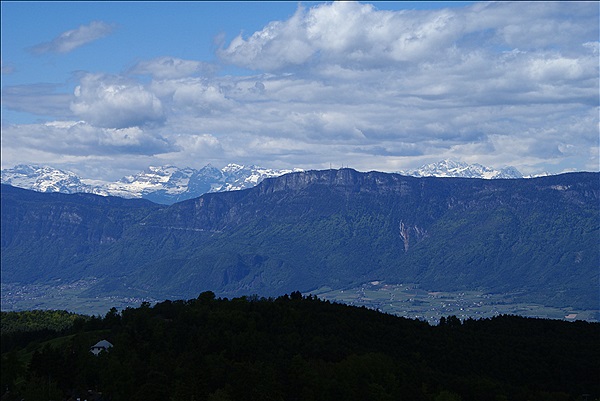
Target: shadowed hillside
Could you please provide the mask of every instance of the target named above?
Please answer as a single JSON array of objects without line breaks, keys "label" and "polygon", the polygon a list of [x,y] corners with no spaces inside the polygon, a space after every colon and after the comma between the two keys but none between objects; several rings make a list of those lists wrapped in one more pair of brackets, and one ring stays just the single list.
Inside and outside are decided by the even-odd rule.
[{"label": "shadowed hillside", "polygon": [[266,180],[253,189],[211,194],[165,207],[145,202],[84,195],[40,194],[2,186],[2,282],[38,283],[94,277],[98,281],[85,295],[125,294],[166,298],[183,298],[207,289],[226,296],[254,293],[272,297],[297,289],[305,293],[322,286],[345,288],[373,280],[416,283],[433,290],[479,290],[491,292],[513,292],[523,299],[553,306],[571,306],[597,310],[599,193],[599,173],[576,173],[530,179],[492,180],[449,178],[418,178],[375,172],[361,173],[346,169],[294,173]]},{"label": "shadowed hillside", "polygon": [[[379,313],[371,310],[324,302],[312,297],[303,297],[297,292],[274,299],[245,297],[228,300],[215,298],[213,293],[207,292],[189,301],[168,301],[119,312],[112,310],[103,318],[77,318],[69,329],[54,333],[42,332],[36,337],[4,350],[2,357],[2,388],[11,390],[2,400],[47,399],[48,393],[55,399],[83,397],[90,389],[102,393],[102,399],[119,400],[334,400],[580,400],[585,393],[589,400],[599,399],[600,388],[597,378],[600,371],[600,323],[568,322],[507,316],[462,322],[453,316],[442,319],[439,326]],[[94,357],[89,348],[101,340],[107,340],[114,346]],[[20,338],[27,328],[23,327],[20,332],[3,333],[2,344],[12,337]]]}]

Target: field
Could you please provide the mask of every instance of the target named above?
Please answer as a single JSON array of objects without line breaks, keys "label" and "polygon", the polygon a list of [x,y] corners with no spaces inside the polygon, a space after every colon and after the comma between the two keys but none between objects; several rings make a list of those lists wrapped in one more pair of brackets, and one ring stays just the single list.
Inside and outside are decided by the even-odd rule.
[{"label": "field", "polygon": [[419,285],[414,283],[400,284],[388,284],[378,281],[373,281],[352,289],[342,290],[332,290],[325,287],[311,293],[322,299],[375,309],[386,313],[425,320],[433,324],[437,323],[441,317],[455,315],[461,319],[472,318],[485,318],[505,314],[554,319],[598,321],[599,310],[579,310],[568,308],[558,308],[529,303],[521,303],[515,300],[515,294],[490,294],[478,291],[450,292],[441,292],[421,289]]},{"label": "field", "polygon": [[1,284],[1,311],[13,311],[43,309],[63,310],[90,315],[99,315],[104,316],[113,306],[120,310],[129,307],[137,307],[143,302],[155,303],[159,300],[148,298],[124,297],[109,296],[101,297],[87,297],[83,294],[96,281],[92,278],[82,280],[73,283],[65,284],[58,283],[54,286],[46,285],[31,285]]},{"label": "field", "polygon": [[[442,316],[455,315],[461,319],[472,318],[485,318],[505,314],[555,319],[599,321],[599,310],[579,310],[566,307],[562,308],[551,307],[530,303],[522,303],[515,300],[517,294],[490,294],[479,291],[445,292],[426,290],[414,283],[390,284],[380,281],[373,281],[354,288],[343,290],[334,290],[324,287],[309,293],[325,300],[375,309],[385,313],[424,320],[436,325]],[[83,294],[94,282],[94,278],[68,284],[46,285],[31,285],[23,286],[2,284],[2,311],[11,311],[41,309],[67,310],[73,312],[92,315],[105,315],[112,306],[120,310],[128,307],[137,307],[143,302],[155,303],[160,300],[149,298],[107,296],[103,297],[87,297]]]}]

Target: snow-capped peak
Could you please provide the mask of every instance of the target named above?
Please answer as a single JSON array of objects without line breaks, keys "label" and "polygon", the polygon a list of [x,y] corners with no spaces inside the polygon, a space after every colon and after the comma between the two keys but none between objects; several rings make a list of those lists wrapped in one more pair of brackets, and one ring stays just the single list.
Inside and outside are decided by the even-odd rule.
[{"label": "snow-capped peak", "polygon": [[198,170],[187,167],[182,169],[172,165],[150,166],[145,170],[133,175],[126,176],[114,182],[106,182],[89,179],[81,179],[74,173],[57,169],[32,165],[19,165],[11,169],[2,170],[2,183],[43,192],[59,192],[68,193],[83,192],[116,196],[127,198],[146,198],[158,203],[170,204],[179,201],[196,197],[208,192],[219,192],[243,189],[253,187],[266,178],[273,177],[299,170],[284,170],[268,169],[252,165],[247,166],[231,163],[222,169],[218,169],[209,164]]},{"label": "snow-capped peak", "polygon": [[[168,204],[196,197],[208,192],[217,192],[237,190],[253,187],[267,178],[275,177],[292,172],[303,171],[299,169],[270,169],[253,165],[247,166],[231,163],[220,170],[209,164],[198,170],[189,167],[181,168],[172,165],[152,166],[136,174],[124,177],[114,182],[106,182],[90,179],[82,179],[72,172],[46,166],[30,165],[18,165],[11,169],[2,170],[1,182],[23,188],[44,192],[56,192],[69,193],[82,192],[133,198],[146,198],[158,203]],[[506,167],[499,170],[476,164],[469,164],[459,161],[443,160],[437,163],[427,164],[416,170],[401,172],[401,174],[422,177],[426,176],[482,178],[490,179],[499,178],[522,178],[521,173],[513,167]]]},{"label": "snow-capped peak", "polygon": [[278,176],[299,170],[298,169],[290,170],[266,169],[255,165],[246,166],[235,164],[229,164],[221,170],[224,178],[222,186],[215,186],[210,192],[216,192],[238,190],[252,187],[263,181],[264,179]]},{"label": "snow-capped peak", "polygon": [[20,164],[11,169],[2,170],[1,179],[1,183],[12,185],[18,187],[30,189],[40,192],[60,192],[65,193],[92,192],[92,187],[83,183],[74,172],[56,169],[48,166],[30,165],[26,165]]},{"label": "snow-capped peak", "polygon": [[246,168],[244,167],[246,166],[235,164],[236,163],[231,163],[227,165],[221,170],[221,171],[226,174],[231,174],[236,173]]},{"label": "snow-capped peak", "polygon": [[435,176],[436,177],[455,177],[472,178],[495,179],[500,179],[523,178],[523,176],[516,168],[509,166],[498,170],[493,168],[487,167],[477,163],[469,164],[463,162],[446,159],[436,163],[426,164],[415,170],[401,171],[401,174],[419,177]]}]

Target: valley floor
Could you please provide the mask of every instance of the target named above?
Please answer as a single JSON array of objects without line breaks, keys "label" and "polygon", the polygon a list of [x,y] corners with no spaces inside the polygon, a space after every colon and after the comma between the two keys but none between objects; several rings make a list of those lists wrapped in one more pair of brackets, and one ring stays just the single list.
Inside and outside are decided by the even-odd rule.
[{"label": "valley floor", "polygon": [[[538,304],[518,302],[514,294],[490,294],[479,291],[447,292],[423,289],[416,283],[390,284],[380,281],[373,281],[351,289],[339,290],[323,287],[310,293],[322,299],[357,306],[363,306],[386,313],[414,319],[423,320],[436,325],[441,317],[454,315],[461,319],[471,318],[476,319],[504,315],[512,315],[563,320],[583,320],[593,322],[599,321],[600,310],[580,310],[567,307],[551,307]],[[155,303],[161,301],[150,297],[129,297],[119,296],[87,297],[82,294],[96,282],[92,278],[72,283],[53,286],[45,285],[33,285],[1,284],[1,311],[10,311],[42,309],[64,310],[83,314],[104,316],[112,306],[120,310],[128,307],[138,307],[143,302]]]},{"label": "valley floor", "polygon": [[103,316],[113,307],[121,310],[127,307],[137,307],[144,302],[155,303],[160,301],[149,297],[133,297],[117,296],[87,297],[81,294],[95,283],[95,279],[84,279],[74,283],[54,285],[56,286],[34,284],[30,285],[10,284],[2,283],[1,288],[1,311],[46,310],[66,310],[72,312],[89,315],[99,315]]},{"label": "valley floor", "polygon": [[322,299],[358,306],[363,306],[383,312],[409,318],[414,318],[427,321],[432,324],[437,324],[441,317],[454,315],[461,319],[472,318],[476,319],[508,314],[521,316],[565,320],[584,320],[592,322],[598,321],[599,310],[579,310],[566,307],[551,307],[533,303],[523,303],[514,298],[516,294],[490,294],[479,291],[446,292],[422,289],[418,284],[411,283],[405,284],[389,284],[379,281],[372,281],[355,288],[344,290],[333,290],[325,287],[311,293]]}]

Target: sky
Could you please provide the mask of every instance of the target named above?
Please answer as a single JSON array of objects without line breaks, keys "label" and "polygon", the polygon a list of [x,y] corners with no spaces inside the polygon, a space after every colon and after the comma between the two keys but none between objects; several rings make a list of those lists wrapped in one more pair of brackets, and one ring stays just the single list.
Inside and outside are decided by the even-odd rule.
[{"label": "sky", "polygon": [[233,163],[283,169],[291,168],[314,169],[349,167],[362,171],[400,171],[447,159],[499,168],[512,165],[524,174],[599,171],[599,2],[198,2],[38,2],[1,1],[1,57],[2,69],[1,163],[3,170],[19,164],[36,164],[71,170],[84,178],[112,180],[158,165],[200,168],[209,163],[218,168]]}]

